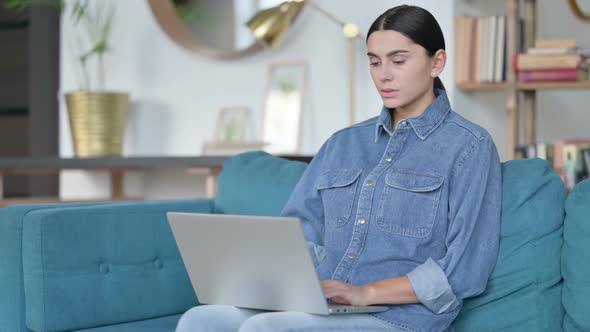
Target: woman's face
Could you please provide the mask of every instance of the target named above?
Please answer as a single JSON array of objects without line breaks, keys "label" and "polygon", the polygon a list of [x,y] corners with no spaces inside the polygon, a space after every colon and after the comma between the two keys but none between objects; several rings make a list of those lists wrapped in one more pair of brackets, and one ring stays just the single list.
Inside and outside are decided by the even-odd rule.
[{"label": "woman's face", "polygon": [[433,89],[433,73],[438,74],[435,59],[427,55],[426,49],[415,43],[404,35],[396,31],[390,30],[374,31],[369,37],[367,43],[371,77],[382,99],[385,106],[391,109],[396,108],[409,108]]}]

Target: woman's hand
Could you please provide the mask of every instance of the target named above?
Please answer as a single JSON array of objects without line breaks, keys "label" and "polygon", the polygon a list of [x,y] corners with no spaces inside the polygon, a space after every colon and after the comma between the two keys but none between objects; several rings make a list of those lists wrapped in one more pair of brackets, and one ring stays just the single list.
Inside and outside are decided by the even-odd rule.
[{"label": "woman's hand", "polygon": [[358,306],[366,306],[371,305],[371,289],[367,286],[355,286],[338,281],[332,280],[324,280],[320,282],[326,298],[327,298],[338,304]]}]

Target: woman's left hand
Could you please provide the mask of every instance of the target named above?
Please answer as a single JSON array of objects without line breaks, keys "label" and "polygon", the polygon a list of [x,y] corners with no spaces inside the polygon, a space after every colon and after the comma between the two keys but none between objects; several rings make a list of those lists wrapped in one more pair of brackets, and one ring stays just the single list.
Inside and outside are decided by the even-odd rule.
[{"label": "woman's left hand", "polygon": [[371,305],[370,300],[370,289],[366,286],[355,286],[338,281],[332,280],[324,280],[320,282],[326,298],[327,298],[338,304],[358,306],[366,306]]}]

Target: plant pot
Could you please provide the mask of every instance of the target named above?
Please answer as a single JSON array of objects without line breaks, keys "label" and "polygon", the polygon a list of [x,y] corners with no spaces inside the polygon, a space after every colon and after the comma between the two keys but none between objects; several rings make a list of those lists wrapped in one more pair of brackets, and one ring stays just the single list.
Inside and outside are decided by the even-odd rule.
[{"label": "plant pot", "polygon": [[121,156],[122,152],[124,133],[126,125],[129,108],[129,95],[126,93],[98,92],[79,91],[65,94],[73,143],[76,157]]}]

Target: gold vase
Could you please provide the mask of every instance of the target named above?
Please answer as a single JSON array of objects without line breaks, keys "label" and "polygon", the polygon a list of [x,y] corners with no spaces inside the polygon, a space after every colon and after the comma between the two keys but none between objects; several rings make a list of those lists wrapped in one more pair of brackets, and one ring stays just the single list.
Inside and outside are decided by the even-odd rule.
[{"label": "gold vase", "polygon": [[125,93],[97,92],[80,91],[65,94],[74,148],[76,157],[120,156],[122,153],[123,141],[129,107],[129,95]]}]

